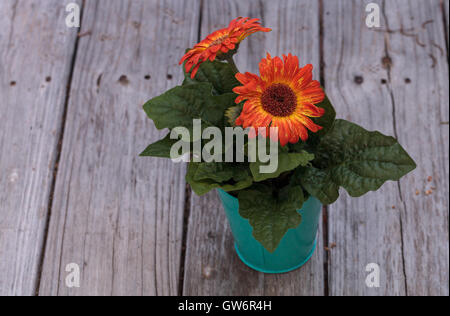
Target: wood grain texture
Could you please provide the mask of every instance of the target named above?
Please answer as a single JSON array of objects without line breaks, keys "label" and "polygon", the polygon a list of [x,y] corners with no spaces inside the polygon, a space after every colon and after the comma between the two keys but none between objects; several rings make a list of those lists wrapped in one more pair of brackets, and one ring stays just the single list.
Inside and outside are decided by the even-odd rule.
[{"label": "wood grain texture", "polygon": [[[185,195],[185,167],[163,159],[138,158],[138,154],[151,142],[161,138],[164,133],[158,132],[142,110],[144,102],[181,82],[182,74],[178,61],[187,46],[196,40],[199,8],[199,1],[143,1],[103,0],[86,2],[81,32],[90,34],[80,39],[72,85],[60,165],[57,180],[40,290],[40,295],[178,295],[183,215]],[[65,285],[66,272],[65,268],[70,262],[81,266],[81,287],[68,289]]]},{"label": "wood grain texture", "polygon": [[444,25],[447,35],[447,50],[449,47],[449,38],[450,34],[449,25],[450,21],[449,20],[449,8],[450,0],[441,0],[442,4],[442,8],[444,16],[445,21],[443,22],[445,23]]},{"label": "wood grain texture", "polygon": [[68,29],[65,24],[65,7],[59,0],[39,1],[23,1],[8,0],[0,2],[0,149],[0,295],[31,295],[35,293],[47,219],[49,197],[51,193],[53,174],[57,153],[57,147],[62,119],[76,37],[76,30]]},{"label": "wood grain texture", "polygon": [[[369,29],[365,24],[365,0],[322,0],[321,16],[319,1],[299,0],[204,1],[198,0],[109,0],[87,1],[77,46],[77,29],[67,29],[65,4],[56,0],[2,0],[0,4],[0,204],[0,295],[64,295],[177,295],[181,286],[183,295],[449,295],[449,161],[448,0],[374,0],[383,10],[381,29]],[[229,225],[216,191],[201,197],[190,195],[186,254],[182,253],[183,213],[185,201],[184,165],[174,165],[171,161],[137,157],[141,149],[166,133],[157,131],[140,107],[145,101],[180,83],[182,76],[178,61],[185,49],[213,30],[223,27],[236,16],[260,17],[273,33],[252,35],[242,43],[236,62],[240,70],[257,73],[259,60],[269,51],[273,56],[289,52],[300,56],[300,64],[313,63],[315,78],[323,77],[326,90],[341,117],[355,122],[368,129],[395,136],[416,161],[419,168],[397,183],[391,182],[359,199],[350,198],[344,191],[337,203],[329,207],[326,227],[319,226],[318,249],[311,261],[300,270],[282,275],[263,275],[245,266],[235,254]],[[367,288],[365,266],[373,261],[381,267],[381,288]],[[66,267],[70,262],[81,266],[81,288],[65,287]],[[327,228],[329,244],[336,243],[336,247],[325,253],[323,231]],[[320,46],[320,15],[323,27],[322,50]],[[323,74],[318,67],[322,59],[324,63]],[[57,142],[62,139],[62,153]]]},{"label": "wood grain texture", "polygon": [[[370,130],[379,130],[385,134],[395,136],[418,163],[418,169],[407,176],[399,183],[389,182],[378,191],[357,199],[349,198],[345,192],[336,204],[332,205],[329,213],[330,241],[338,245],[330,254],[329,275],[330,295],[398,295],[445,294],[448,290],[448,198],[448,185],[444,179],[448,179],[448,125],[444,128],[440,123],[448,119],[448,79],[448,66],[444,56],[436,58],[439,66],[431,67],[430,51],[437,56],[440,49],[431,44],[445,45],[441,18],[437,17],[439,1],[378,1],[384,12],[381,29],[369,29],[365,24],[365,5],[361,1],[324,1],[324,44],[325,80],[327,92],[341,117],[355,122]],[[381,269],[381,288],[368,288],[365,284],[366,273],[365,268],[368,263],[378,263]],[[440,188],[430,196],[423,196],[429,175],[434,175],[435,186]],[[420,196],[415,195],[416,190],[420,190]]]},{"label": "wood grain texture", "polygon": [[[323,244],[321,226],[319,230],[318,248],[311,261],[299,270],[284,275],[265,275],[252,270],[241,262],[234,251],[233,240],[225,214],[216,192],[212,192],[203,197],[191,196],[191,214],[188,227],[187,245],[183,295],[324,295]],[[311,63],[319,66],[319,14],[318,1],[204,1],[201,32],[203,37],[212,31],[225,26],[232,19],[239,16],[257,17],[262,19],[263,25],[275,29],[270,33],[259,33],[251,36],[242,43],[236,61],[240,71],[249,71],[258,74],[258,64],[268,51],[273,56],[290,53],[299,55],[301,64]],[[314,72],[318,80],[319,67]]]},{"label": "wood grain texture", "polygon": [[[397,183],[388,181],[378,192],[371,192],[360,198],[351,198],[343,189],[338,201],[329,207],[329,241],[336,243],[336,247],[329,254],[329,277],[330,295],[406,295],[402,249],[401,218],[401,201]],[[383,64],[383,59],[386,55],[384,33],[367,27],[365,22],[366,14],[364,1],[324,1],[324,42],[325,80],[326,90],[340,117],[356,123],[369,130],[378,130],[387,135],[394,135],[393,105],[387,83],[389,79],[387,70]],[[369,263],[377,263],[381,269],[381,288],[368,288],[365,283],[367,273],[365,269]],[[376,2],[382,7],[381,1]]]},{"label": "wood grain texture", "polygon": [[386,39],[387,51],[392,60],[392,65],[389,70],[390,76],[390,87],[394,107],[393,112],[396,130],[399,140],[409,151],[416,160],[418,167],[414,173],[401,180],[399,186],[403,232],[405,269],[408,295],[449,295],[449,183],[449,80],[448,64],[443,20],[440,2],[436,0],[418,1],[397,0],[399,1],[386,1],[385,8],[386,21],[391,29],[405,29],[404,34],[397,32],[389,33]]}]

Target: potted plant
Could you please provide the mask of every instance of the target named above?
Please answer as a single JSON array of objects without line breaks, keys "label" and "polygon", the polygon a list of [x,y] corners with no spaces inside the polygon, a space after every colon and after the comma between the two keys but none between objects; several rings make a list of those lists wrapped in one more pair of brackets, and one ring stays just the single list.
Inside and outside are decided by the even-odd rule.
[{"label": "potted plant", "polygon": [[290,54],[272,58],[270,54],[261,60],[258,74],[239,72],[233,60],[241,41],[255,32],[269,32],[270,29],[262,27],[257,19],[237,18],[226,28],[214,32],[186,52],[180,63],[184,66],[185,79],[182,84],[147,102],[143,108],[158,129],[169,129],[168,136],[150,146],[140,155],[166,158],[189,162],[186,178],[195,193],[202,195],[212,190],[217,190],[223,203],[233,234],[238,255],[250,267],[266,273],[281,273],[296,269],[308,261],[314,251],[322,204],[330,204],[336,201],[342,186],[353,198],[375,190],[388,180],[398,180],[417,166],[395,138],[369,131],[348,121],[336,119],[335,111],[319,83],[312,78],[312,65],[300,67],[298,58]]}]

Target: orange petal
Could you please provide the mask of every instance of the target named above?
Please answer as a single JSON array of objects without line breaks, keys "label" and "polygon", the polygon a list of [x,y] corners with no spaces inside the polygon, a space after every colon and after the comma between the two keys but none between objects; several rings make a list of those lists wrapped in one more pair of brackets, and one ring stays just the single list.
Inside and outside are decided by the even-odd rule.
[{"label": "orange petal", "polygon": [[312,117],[320,117],[324,115],[326,109],[318,107],[310,103],[303,103],[302,105],[297,108],[296,113],[307,116]]},{"label": "orange petal", "polygon": [[191,76],[192,79],[194,79],[196,75],[201,64],[201,62],[197,64],[192,71]]},{"label": "orange petal", "polygon": [[316,124],[309,118],[305,116],[299,116],[299,118],[303,125],[310,130],[315,133],[322,129],[324,128]]}]

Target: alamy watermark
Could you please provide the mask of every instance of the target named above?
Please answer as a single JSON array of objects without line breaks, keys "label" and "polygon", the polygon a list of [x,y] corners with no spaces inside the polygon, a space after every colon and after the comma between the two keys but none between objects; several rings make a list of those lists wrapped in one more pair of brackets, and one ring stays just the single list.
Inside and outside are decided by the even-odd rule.
[{"label": "alamy watermark", "polygon": [[366,12],[368,13],[366,19],[366,26],[369,28],[375,28],[373,27],[379,28],[381,27],[380,22],[380,8],[378,4],[374,3],[368,3],[366,7]]},{"label": "alamy watermark", "polygon": [[65,270],[67,273],[65,280],[65,285],[69,288],[80,288],[80,268],[78,264],[74,263],[67,264]]},{"label": "alamy watermark", "polygon": [[80,28],[80,18],[81,20],[80,11],[80,7],[78,4],[74,3],[69,3],[66,7],[66,11],[68,14],[65,21],[68,28]]},{"label": "alamy watermark", "polygon": [[[366,5],[365,11],[368,13],[365,21],[368,28],[372,28],[376,27],[377,28],[381,27],[380,22],[380,6],[376,3],[370,3]],[[67,4],[66,9],[67,14],[65,22],[68,28],[80,28],[80,6],[76,3],[71,3]]]},{"label": "alamy watermark", "polygon": [[379,288],[380,286],[380,268],[378,264],[375,263],[371,263],[367,265],[365,270],[369,273],[366,278],[365,282],[367,287],[372,288]]},{"label": "alamy watermark", "polygon": [[[192,133],[187,127],[177,127],[172,129],[170,136],[171,140],[179,140],[171,147],[170,158],[175,162],[208,162],[261,162],[260,173],[272,173],[276,171],[278,167],[278,128],[273,127],[269,128],[264,127],[258,128],[258,132],[253,128],[244,129],[241,127],[226,127],[224,136],[221,128],[215,127],[208,127],[202,130],[202,123],[200,119],[193,119]],[[202,141],[209,140],[202,148]],[[246,137],[248,137],[248,143],[245,144]]]}]

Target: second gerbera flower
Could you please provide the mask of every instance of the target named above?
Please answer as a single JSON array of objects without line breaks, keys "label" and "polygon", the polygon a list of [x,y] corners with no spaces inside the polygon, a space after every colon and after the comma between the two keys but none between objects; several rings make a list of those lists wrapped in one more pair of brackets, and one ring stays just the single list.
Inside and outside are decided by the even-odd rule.
[{"label": "second gerbera flower", "polygon": [[236,78],[244,85],[234,88],[234,92],[239,94],[236,104],[246,100],[242,113],[236,121],[236,125],[241,125],[245,128],[252,127],[256,130],[260,127],[278,127],[278,135],[280,143],[283,147],[288,143],[297,143],[300,139],[304,141],[308,140],[308,129],[315,133],[323,128],[312,121],[311,117],[320,117],[324,115],[325,109],[315,106],[324,100],[325,95],[318,81],[312,79],[312,64],[300,69],[298,57],[289,54],[288,56],[283,55],[283,60],[277,56],[273,58],[267,53],[267,58],[260,61],[260,77],[251,73],[237,73]]},{"label": "second gerbera flower", "polygon": [[247,17],[245,18],[239,18],[232,20],[227,28],[218,30],[212,33],[186,53],[181,60],[180,64],[186,61],[185,70],[189,73],[192,69],[191,78],[194,78],[201,64],[207,60],[214,61],[218,55],[225,54],[235,49],[238,44],[247,37],[252,34],[260,31],[265,32],[271,31],[271,29],[262,27],[259,22],[259,19],[251,19]]}]

